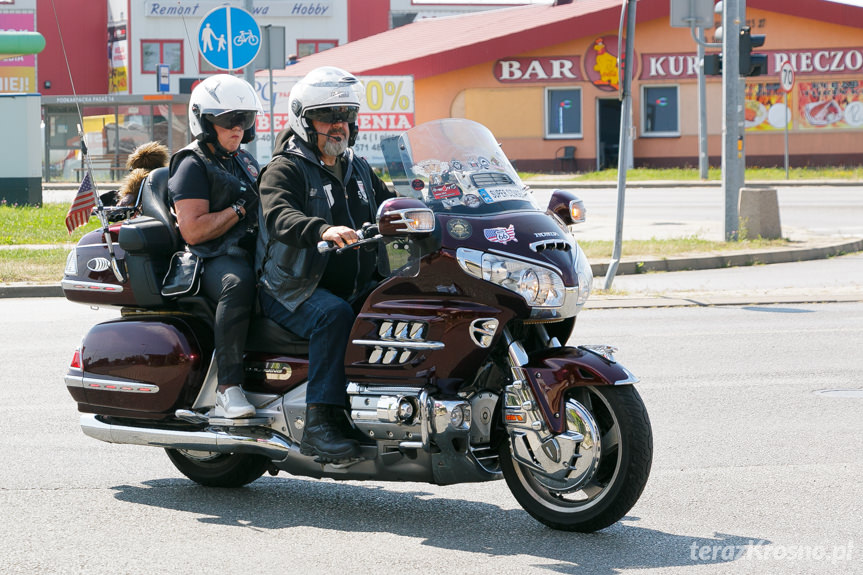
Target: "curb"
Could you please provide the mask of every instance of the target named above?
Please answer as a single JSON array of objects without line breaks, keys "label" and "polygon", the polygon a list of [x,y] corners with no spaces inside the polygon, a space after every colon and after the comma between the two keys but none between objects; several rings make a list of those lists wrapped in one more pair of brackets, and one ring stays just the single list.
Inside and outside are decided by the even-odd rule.
[{"label": "curb", "polygon": [[63,291],[59,283],[57,284],[34,284],[12,285],[0,285],[0,298],[20,298],[43,297],[64,297]]},{"label": "curb", "polygon": [[[818,247],[777,250],[752,251],[726,255],[713,255],[694,257],[676,257],[653,259],[631,259],[619,262],[617,275],[632,275],[650,272],[686,271],[793,262],[824,259],[843,254],[863,251],[863,238],[855,240],[847,240],[841,243]],[[606,276],[610,262],[590,264],[594,277]]]}]

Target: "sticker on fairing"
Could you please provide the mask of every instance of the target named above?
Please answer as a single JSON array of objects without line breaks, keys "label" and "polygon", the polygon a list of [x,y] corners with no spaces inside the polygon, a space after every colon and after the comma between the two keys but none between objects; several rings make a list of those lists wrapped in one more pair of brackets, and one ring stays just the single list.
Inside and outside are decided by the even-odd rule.
[{"label": "sticker on fairing", "polygon": [[461,195],[461,189],[455,184],[439,184],[430,187],[430,191],[435,199],[440,200],[447,198],[457,197]]},{"label": "sticker on fairing", "polygon": [[452,237],[462,240],[469,238],[472,233],[472,226],[468,221],[460,218],[455,218],[448,221],[447,226],[447,230]]},{"label": "sticker on fairing", "polygon": [[517,241],[513,223],[507,228],[500,227],[487,229],[482,230],[486,239],[494,243],[506,244],[510,241]]},{"label": "sticker on fairing", "polygon": [[462,197],[462,204],[470,208],[476,208],[482,205],[482,201],[478,195],[472,194],[467,194]]},{"label": "sticker on fairing", "polygon": [[492,203],[500,201],[516,199],[523,199],[525,195],[523,190],[511,187],[500,187],[496,188],[480,188],[478,191],[479,194],[486,203]]}]

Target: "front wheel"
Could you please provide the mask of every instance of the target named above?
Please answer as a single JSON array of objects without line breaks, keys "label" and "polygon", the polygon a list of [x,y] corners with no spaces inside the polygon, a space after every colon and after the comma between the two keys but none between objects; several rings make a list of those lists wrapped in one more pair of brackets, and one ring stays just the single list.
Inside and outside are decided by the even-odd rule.
[{"label": "front wheel", "polygon": [[563,482],[556,482],[540,472],[514,459],[509,439],[501,443],[499,454],[504,477],[513,495],[524,509],[537,520],[553,528],[567,531],[592,532],[610,526],[624,516],[637,501],[648,479],[652,461],[652,434],[650,422],[642,399],[632,385],[617,387],[587,387],[570,390],[568,397],[580,403],[592,418],[601,439],[600,457],[590,480],[574,489]]},{"label": "front wheel", "polygon": [[227,454],[166,448],[167,455],[178,470],[188,478],[202,485],[213,487],[239,487],[252,482],[261,477],[267,470],[270,460],[264,456],[247,454]]}]

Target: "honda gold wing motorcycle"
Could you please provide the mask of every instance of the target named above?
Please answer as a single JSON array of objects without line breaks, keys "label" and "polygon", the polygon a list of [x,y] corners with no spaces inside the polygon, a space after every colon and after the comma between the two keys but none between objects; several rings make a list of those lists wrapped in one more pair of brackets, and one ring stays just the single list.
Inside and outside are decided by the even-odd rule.
[{"label": "honda gold wing motorcycle", "polygon": [[[91,327],[76,351],[64,380],[81,413],[81,427],[87,435],[106,442],[162,447],[180,473],[206,486],[238,487],[269,473],[349,480],[410,481],[443,485],[504,479],[521,506],[538,521],[556,529],[590,532],[615,524],[636,503],[647,481],[652,461],[652,432],[644,404],[635,389],[636,377],[615,359],[609,345],[569,345],[577,315],[589,296],[593,273],[569,227],[583,219],[583,204],[570,192],[555,190],[546,209],[539,208],[488,129],[464,118],[426,123],[381,143],[386,165],[398,196],[381,204],[375,222],[361,230],[361,241],[341,249],[379,249],[386,253],[380,283],[355,307],[357,313],[345,358],[350,425],[364,438],[359,459],[328,464],[301,453],[308,368],[308,343],[261,316],[253,319],[244,358],[246,396],[257,409],[254,417],[237,420],[213,418],[217,365],[213,358],[212,304],[202,296],[163,298],[160,288],[172,254],[183,247],[167,198],[167,168],[154,170],[142,186],[135,215],[110,225],[110,246],[99,231],[86,234],[68,256],[62,287],[71,302],[119,308],[119,317]],[[324,243],[320,251],[337,249]]]}]

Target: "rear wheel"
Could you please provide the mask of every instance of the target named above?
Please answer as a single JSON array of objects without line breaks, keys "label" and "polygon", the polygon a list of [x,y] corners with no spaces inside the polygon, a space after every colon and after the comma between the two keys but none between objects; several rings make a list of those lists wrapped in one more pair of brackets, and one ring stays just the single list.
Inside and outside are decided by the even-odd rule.
[{"label": "rear wheel", "polygon": [[203,451],[182,450],[166,448],[166,453],[176,468],[188,478],[202,485],[213,487],[239,487],[255,481],[267,471],[270,462],[268,458],[260,455],[242,454],[226,454]]},{"label": "rear wheel", "polygon": [[[634,387],[629,385],[618,387],[587,387],[570,390],[568,397],[576,401],[587,410],[586,416],[598,431],[601,447],[592,477],[584,483],[575,480],[569,484],[543,474],[513,459],[509,438],[501,443],[499,455],[503,474],[512,493],[524,509],[537,520],[553,528],[568,531],[591,532],[610,526],[624,516],[637,501],[648,479],[652,460],[652,431],[644,404]],[[579,431],[571,427],[569,431]]]}]

